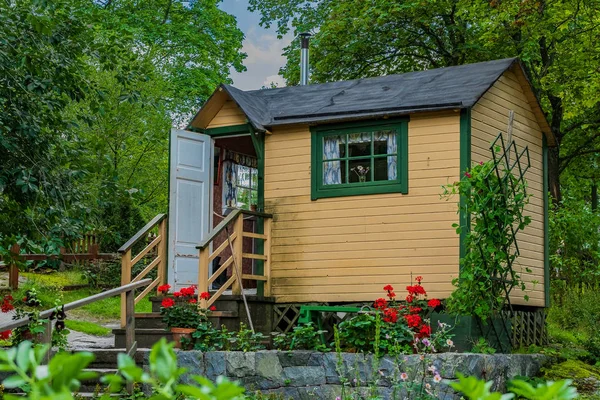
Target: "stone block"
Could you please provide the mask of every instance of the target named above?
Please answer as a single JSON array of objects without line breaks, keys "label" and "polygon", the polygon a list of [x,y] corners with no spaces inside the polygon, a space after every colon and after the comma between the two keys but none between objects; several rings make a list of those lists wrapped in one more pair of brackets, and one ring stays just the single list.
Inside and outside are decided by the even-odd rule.
[{"label": "stone block", "polygon": [[226,375],[226,364],[225,359],[227,352],[208,352],[204,354],[205,373],[207,378],[214,381],[217,377],[222,375]]},{"label": "stone block", "polygon": [[297,387],[304,386],[320,385],[326,383],[325,372],[324,368],[320,367],[308,366],[303,367],[297,366],[293,366],[284,368],[284,376],[285,380],[289,380],[291,386]]},{"label": "stone block", "polygon": [[256,365],[256,353],[252,352],[226,352],[226,372],[227,376],[231,377],[240,378],[255,375]]}]

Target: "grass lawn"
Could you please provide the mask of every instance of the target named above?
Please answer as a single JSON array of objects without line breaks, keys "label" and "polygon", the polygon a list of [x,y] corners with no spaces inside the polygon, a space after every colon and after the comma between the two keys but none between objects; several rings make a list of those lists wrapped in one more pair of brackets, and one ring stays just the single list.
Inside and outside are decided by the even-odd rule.
[{"label": "grass lawn", "polygon": [[74,320],[68,320],[68,318],[65,322],[67,329],[84,333],[97,336],[110,336],[111,332],[111,329],[107,328],[91,322]]},{"label": "grass lawn", "polygon": [[[84,288],[70,291],[62,291],[63,286],[82,284],[86,283],[82,273],[76,270],[60,272],[42,273],[25,272],[20,275],[27,277],[27,282],[20,285],[20,289],[12,295],[16,300],[24,297],[27,290],[33,288],[37,291],[39,299],[42,303],[42,309],[48,309],[54,307],[58,299],[59,304],[66,304],[102,292],[101,289]],[[110,334],[110,330],[100,324],[107,323],[114,323],[120,319],[120,295],[89,304],[74,310],[67,312],[67,327],[72,330],[89,334],[103,336]],[[151,303],[148,296],[136,304],[136,312],[145,313],[151,312]]]}]

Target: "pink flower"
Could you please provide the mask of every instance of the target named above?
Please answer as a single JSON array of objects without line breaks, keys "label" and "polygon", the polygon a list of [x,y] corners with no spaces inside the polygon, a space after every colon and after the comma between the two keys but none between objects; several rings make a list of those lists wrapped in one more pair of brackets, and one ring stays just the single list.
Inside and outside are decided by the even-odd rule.
[{"label": "pink flower", "polygon": [[469,172],[465,172],[465,176],[468,178],[472,178],[472,176]]}]

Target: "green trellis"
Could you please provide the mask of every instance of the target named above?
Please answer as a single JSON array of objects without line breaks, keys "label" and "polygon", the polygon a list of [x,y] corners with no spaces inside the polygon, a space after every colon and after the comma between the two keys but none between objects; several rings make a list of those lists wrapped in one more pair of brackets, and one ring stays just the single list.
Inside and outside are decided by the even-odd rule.
[{"label": "green trellis", "polygon": [[[525,178],[525,174],[530,167],[530,157],[527,145],[520,152],[514,140],[506,144],[500,132],[490,146],[490,150],[492,155],[493,167],[484,178],[487,187],[494,196],[487,196],[487,202],[483,202],[480,212],[481,218],[488,227],[494,223],[499,230],[509,232],[508,240],[502,244],[501,249],[506,255],[506,259],[503,263],[495,259],[491,260],[484,255],[484,250],[481,243],[476,243],[482,261],[492,283],[491,288],[493,298],[502,298],[502,304],[493,307],[504,311],[496,314],[504,323],[496,324],[491,321],[486,321],[481,318],[476,318],[477,322],[482,333],[489,339],[493,338],[499,344],[501,351],[507,351],[503,343],[502,337],[511,338],[510,323],[515,314],[510,297],[512,290],[520,283],[519,276],[514,268],[516,260],[520,253],[517,238],[517,234],[525,224],[525,218],[520,211],[516,213],[516,219],[507,224],[506,220],[491,212],[499,204],[494,204],[499,200],[501,207],[506,208],[510,202],[511,197],[522,196],[527,196]],[[471,195],[478,196],[477,192]]]}]

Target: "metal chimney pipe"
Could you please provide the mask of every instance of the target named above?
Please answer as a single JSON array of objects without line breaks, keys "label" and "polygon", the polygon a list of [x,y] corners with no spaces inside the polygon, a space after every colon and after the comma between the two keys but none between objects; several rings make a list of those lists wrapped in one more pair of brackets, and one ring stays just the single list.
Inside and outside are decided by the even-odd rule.
[{"label": "metal chimney pipe", "polygon": [[307,85],[309,78],[309,41],[311,34],[306,32],[304,33],[300,33],[299,35],[301,42],[301,47],[300,70],[300,85]]}]

